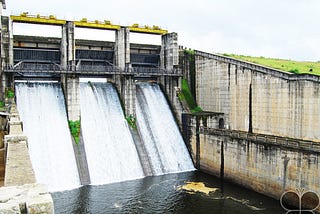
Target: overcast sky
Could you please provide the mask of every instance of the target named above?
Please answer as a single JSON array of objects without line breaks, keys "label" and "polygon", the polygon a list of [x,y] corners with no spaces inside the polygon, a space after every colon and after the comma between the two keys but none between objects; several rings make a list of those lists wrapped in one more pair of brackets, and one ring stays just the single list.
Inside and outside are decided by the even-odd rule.
[{"label": "overcast sky", "polygon": [[[25,11],[34,14],[48,15],[53,14],[61,19],[78,20],[85,17],[89,20],[109,20],[115,24],[130,25],[137,23],[144,25],[157,25],[170,31],[178,33],[179,44],[189,48],[215,53],[233,53],[247,55],[273,57],[299,60],[320,61],[320,0],[163,0],[159,1],[145,0],[116,0],[112,1],[98,0],[85,1],[81,0],[29,0],[25,1],[17,0],[6,0],[6,6],[5,15],[17,15]],[[15,32],[21,32],[28,31],[28,26],[19,24],[14,26]],[[50,35],[60,31],[55,28],[44,29],[40,32]],[[157,35],[153,40],[157,43],[161,40]],[[98,35],[93,31],[88,32],[93,35]],[[136,39],[133,34],[132,40]]]}]

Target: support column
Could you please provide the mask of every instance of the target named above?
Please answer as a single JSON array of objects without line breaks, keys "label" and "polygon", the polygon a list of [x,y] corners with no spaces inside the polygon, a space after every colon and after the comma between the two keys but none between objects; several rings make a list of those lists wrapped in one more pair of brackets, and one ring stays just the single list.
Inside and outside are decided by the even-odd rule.
[{"label": "support column", "polygon": [[8,87],[12,86],[13,79],[13,75],[11,74],[5,74],[3,71],[5,65],[9,65],[13,66],[14,61],[13,60],[13,24],[9,17],[3,16],[1,18],[1,91],[3,96],[5,92],[5,88]]},{"label": "support column", "polygon": [[66,103],[66,104],[68,119],[73,121],[80,120],[80,108],[79,89],[79,77],[69,75],[63,78],[62,79],[62,86],[63,86]]},{"label": "support column", "polygon": [[62,85],[64,92],[68,117],[68,119],[73,121],[80,120],[80,113],[79,90],[79,77],[75,76],[73,72],[75,68],[75,44],[74,29],[75,27],[73,22],[67,22],[62,28],[61,52],[61,65],[62,69],[67,69],[68,67],[72,68],[69,74],[61,75],[61,79]]},{"label": "support column", "polygon": [[68,51],[67,53],[68,47],[68,43],[67,30],[68,28],[66,23],[65,25],[63,25],[61,29],[62,29],[62,35],[60,49],[60,63],[61,69],[67,70],[68,58]]},{"label": "support column", "polygon": [[162,69],[166,69],[170,70],[178,66],[179,60],[179,54],[178,37],[177,33],[173,32],[174,33],[169,33],[162,36],[162,42],[160,60],[161,60],[160,64]]},{"label": "support column", "polygon": [[12,20],[8,17],[8,26],[9,42],[9,51],[8,49],[9,55],[9,65],[14,65],[13,49],[13,24]]},{"label": "support column", "polygon": [[125,27],[121,27],[117,32],[116,30],[115,47],[115,60],[114,64],[122,70],[125,70],[127,65],[130,63],[130,44],[129,35],[130,33],[129,28]]},{"label": "support column", "polygon": [[[177,33],[173,32],[174,33],[169,33],[162,36],[162,43],[160,57],[160,65],[162,69],[171,70],[177,68],[179,64],[179,54],[178,37]],[[177,91],[180,86],[181,77],[168,76],[161,76],[158,80],[162,86],[162,88],[166,94],[168,99],[175,114],[177,119],[181,126],[181,113],[183,112],[183,108],[177,97]]]},{"label": "support column", "polygon": [[123,98],[124,96],[125,111],[126,115],[131,115],[135,116],[135,103],[136,89],[136,85],[135,85],[133,76],[128,76],[126,77],[125,78],[125,83],[124,81],[125,87],[124,93]]},{"label": "support column", "polygon": [[75,38],[74,31],[75,27],[74,23],[69,21],[66,25],[67,29],[67,55],[68,65],[71,66],[71,67],[74,72],[75,66],[75,58],[76,60],[75,53]]},{"label": "support column", "polygon": [[121,100],[123,104],[124,112],[126,116],[131,115],[135,116],[135,106],[136,86],[135,84],[133,75],[125,75],[115,74],[113,78],[111,81],[115,86],[116,87],[119,94]]}]

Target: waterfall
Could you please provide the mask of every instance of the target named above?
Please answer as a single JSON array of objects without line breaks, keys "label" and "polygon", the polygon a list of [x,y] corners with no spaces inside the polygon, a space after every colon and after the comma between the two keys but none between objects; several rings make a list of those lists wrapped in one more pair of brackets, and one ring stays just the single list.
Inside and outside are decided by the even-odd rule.
[{"label": "waterfall", "polygon": [[178,172],[194,170],[193,164],[184,142],[175,121],[168,104],[161,90],[157,84],[147,83],[137,83],[136,105],[137,122],[141,137],[148,154],[153,173],[155,175]]},{"label": "waterfall", "polygon": [[28,145],[32,164],[34,169],[37,182],[46,184],[50,191],[58,191],[75,188],[80,185],[80,182],[75,159],[70,132],[68,126],[64,97],[59,83],[43,83],[35,82],[33,83],[16,83],[16,91],[17,105],[23,125],[23,132],[28,138]]},{"label": "waterfall", "polygon": [[121,106],[116,90],[110,83],[93,83],[89,82],[87,83],[80,83],[81,124],[83,137],[87,158],[90,177],[92,184],[102,184],[140,178],[144,176],[143,170],[138,156],[137,151]]}]

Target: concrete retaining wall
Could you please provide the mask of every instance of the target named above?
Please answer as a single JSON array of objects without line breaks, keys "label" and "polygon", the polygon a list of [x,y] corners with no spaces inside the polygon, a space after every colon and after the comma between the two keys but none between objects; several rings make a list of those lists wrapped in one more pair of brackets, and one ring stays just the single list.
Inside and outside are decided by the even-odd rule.
[{"label": "concrete retaining wall", "polygon": [[9,126],[9,135],[5,135],[4,140],[6,152],[5,171],[5,179],[4,183],[5,187],[0,187],[0,213],[54,213],[53,202],[51,195],[49,194],[46,186],[41,184],[37,184],[33,168],[31,162],[28,150],[28,139],[23,133],[22,121],[21,121],[15,105],[11,106]]},{"label": "concrete retaining wall", "polygon": [[[314,151],[308,151],[304,148],[290,143],[290,139],[287,139],[287,145],[274,142],[271,142],[268,138],[272,139],[271,136],[265,136],[264,140],[259,140],[260,136],[233,131],[220,129],[207,129],[203,126],[202,121],[198,122],[198,131],[195,116],[188,123],[188,133],[184,136],[189,136],[187,143],[193,159],[198,169],[241,185],[245,187],[279,200],[281,196],[284,192],[289,190],[296,191],[296,188],[302,188],[306,191],[313,191],[320,195],[320,152],[319,148]],[[311,197],[306,199],[303,205],[308,206],[316,203],[317,199]],[[297,206],[296,201],[292,200],[291,203]],[[219,134],[211,131],[216,130]]]},{"label": "concrete retaining wall", "polygon": [[205,110],[216,112],[223,112],[226,116],[226,120],[227,128],[236,130],[249,131],[256,133],[269,134],[316,141],[320,140],[320,97],[319,79],[317,76],[305,75],[300,76],[243,62],[224,57],[196,52],[196,89],[198,105]]},{"label": "concrete retaining wall", "polygon": [[12,105],[10,113],[9,130],[9,135],[6,135],[4,139],[6,151],[6,158],[5,177],[4,186],[12,186],[21,185],[29,183],[35,183],[36,181],[35,176],[31,162],[30,156],[29,155],[27,142],[28,142],[27,136],[23,135],[23,130],[22,121],[21,121],[15,105]]}]

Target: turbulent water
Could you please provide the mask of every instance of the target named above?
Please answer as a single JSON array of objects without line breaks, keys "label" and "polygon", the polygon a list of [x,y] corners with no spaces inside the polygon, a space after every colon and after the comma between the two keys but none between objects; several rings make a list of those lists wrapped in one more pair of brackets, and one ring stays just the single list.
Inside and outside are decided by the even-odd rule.
[{"label": "turbulent water", "polygon": [[137,122],[140,134],[149,158],[153,174],[156,175],[193,170],[194,167],[186,147],[167,102],[161,90],[157,84],[147,83],[137,83],[136,105]]},{"label": "turbulent water", "polygon": [[142,168],[134,142],[127,123],[125,119],[117,93],[113,86],[107,83],[80,83],[81,124],[83,137],[87,158],[91,184],[102,184],[140,178],[144,176]]},{"label": "turbulent water", "polygon": [[28,138],[28,143],[31,161],[35,172],[37,182],[47,184],[50,191],[56,191],[74,188],[80,185],[80,182],[73,150],[71,137],[68,126],[64,98],[60,84],[56,83],[16,83],[16,91],[17,105],[23,124],[24,133]]}]

